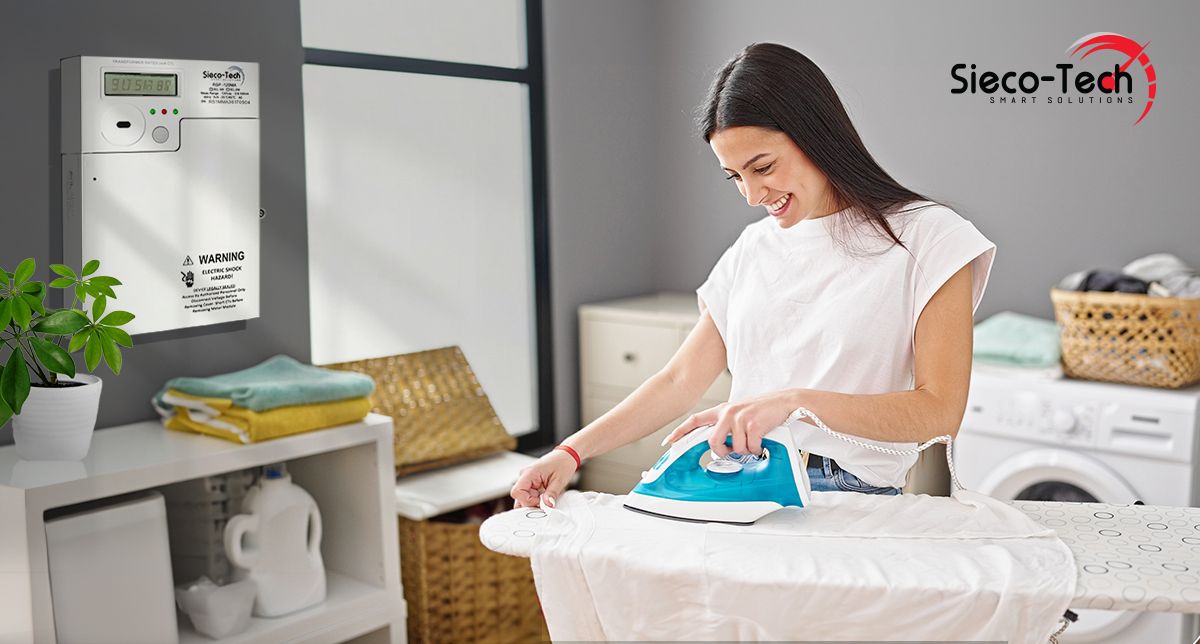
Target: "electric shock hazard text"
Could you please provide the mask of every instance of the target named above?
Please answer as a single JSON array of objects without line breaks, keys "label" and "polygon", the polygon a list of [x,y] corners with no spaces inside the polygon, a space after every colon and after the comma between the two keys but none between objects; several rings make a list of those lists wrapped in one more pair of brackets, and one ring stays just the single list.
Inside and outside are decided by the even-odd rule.
[{"label": "electric shock hazard text", "polygon": [[208,277],[211,281],[230,279],[234,277],[234,273],[242,270],[242,266],[230,266],[228,267],[206,269],[202,270],[201,274]]}]

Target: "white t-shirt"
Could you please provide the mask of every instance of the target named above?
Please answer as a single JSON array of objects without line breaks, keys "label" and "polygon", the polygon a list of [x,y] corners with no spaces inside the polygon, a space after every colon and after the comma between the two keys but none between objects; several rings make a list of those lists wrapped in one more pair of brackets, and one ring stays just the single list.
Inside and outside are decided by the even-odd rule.
[{"label": "white t-shirt", "polygon": [[[912,211],[889,216],[889,225],[910,250],[905,250],[864,223],[853,220],[847,210],[782,228],[769,215],[749,225],[719,260],[706,281],[697,289],[725,343],[732,380],[731,403],[784,388],[804,388],[852,394],[874,394],[912,390],[914,383],[914,341],[916,322],[931,297],[953,274],[970,262],[973,269],[972,310],[976,310],[984,293],[996,246],[953,210],[930,202],[908,204]],[[871,485],[900,487],[917,456],[892,456],[850,444],[808,425],[802,448],[836,460],[840,466]],[[866,441],[894,449],[911,449],[917,444]]]}]

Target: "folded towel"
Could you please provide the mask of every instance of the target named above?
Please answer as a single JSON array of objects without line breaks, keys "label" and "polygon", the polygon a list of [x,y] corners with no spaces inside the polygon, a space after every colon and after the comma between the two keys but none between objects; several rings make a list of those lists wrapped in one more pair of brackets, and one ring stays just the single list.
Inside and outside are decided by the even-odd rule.
[{"label": "folded towel", "polygon": [[287,406],[335,401],[368,396],[374,391],[374,381],[367,375],[351,372],[325,369],[302,363],[287,355],[277,355],[257,365],[243,370],[209,377],[179,377],[169,380],[151,402],[164,418],[172,415],[171,405],[163,402],[163,396],[169,388],[188,395],[228,399],[236,406],[259,412]]},{"label": "folded towel", "polygon": [[1061,364],[1057,364],[1047,367],[1020,367],[978,360],[974,362],[972,368],[975,373],[989,374],[1009,377],[1016,376],[1020,377],[1055,380],[1065,378]]},{"label": "folded towel", "polygon": [[235,406],[229,399],[191,396],[169,389],[163,396],[164,402],[175,406],[175,413],[163,421],[165,428],[207,434],[242,443],[251,443],[358,421],[368,414],[372,406],[369,398],[361,397],[331,402],[281,407],[267,411],[259,412]]},{"label": "folded towel", "polygon": [[1037,368],[1048,368],[1060,363],[1060,330],[1056,322],[1008,311],[993,315],[974,327],[973,355],[975,360],[1018,367]]}]

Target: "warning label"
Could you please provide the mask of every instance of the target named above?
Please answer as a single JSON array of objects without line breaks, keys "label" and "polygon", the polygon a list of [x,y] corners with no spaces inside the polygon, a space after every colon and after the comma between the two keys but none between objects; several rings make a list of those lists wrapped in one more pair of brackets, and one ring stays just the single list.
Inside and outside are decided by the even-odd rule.
[{"label": "warning label", "polygon": [[193,313],[203,313],[234,308],[244,301],[244,294],[246,289],[231,283],[197,288],[193,291],[181,296],[185,309]]},{"label": "warning label", "polygon": [[226,252],[196,254],[199,266],[187,271],[180,271],[182,281],[189,290],[180,296],[184,310],[196,314],[222,311],[236,308],[245,301],[246,289],[238,284],[238,278],[243,275],[243,266],[239,263],[245,260],[246,254],[244,250],[235,250]]}]

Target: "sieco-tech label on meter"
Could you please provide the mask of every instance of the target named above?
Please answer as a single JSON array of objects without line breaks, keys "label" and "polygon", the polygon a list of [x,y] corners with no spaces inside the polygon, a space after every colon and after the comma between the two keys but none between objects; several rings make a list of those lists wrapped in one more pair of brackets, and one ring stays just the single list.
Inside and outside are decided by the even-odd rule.
[{"label": "sieco-tech label on meter", "polygon": [[245,301],[246,288],[239,283],[246,257],[244,249],[230,252],[199,254],[194,261],[192,255],[185,257],[180,272],[180,280],[187,289],[181,297],[184,310],[197,314],[236,308],[240,304]]},{"label": "sieco-tech label on meter", "polygon": [[245,88],[246,74],[244,69],[236,65],[232,65],[223,70],[203,70],[202,75],[204,83],[200,92],[200,103],[206,104],[239,105],[249,105],[251,101],[250,92]]}]

